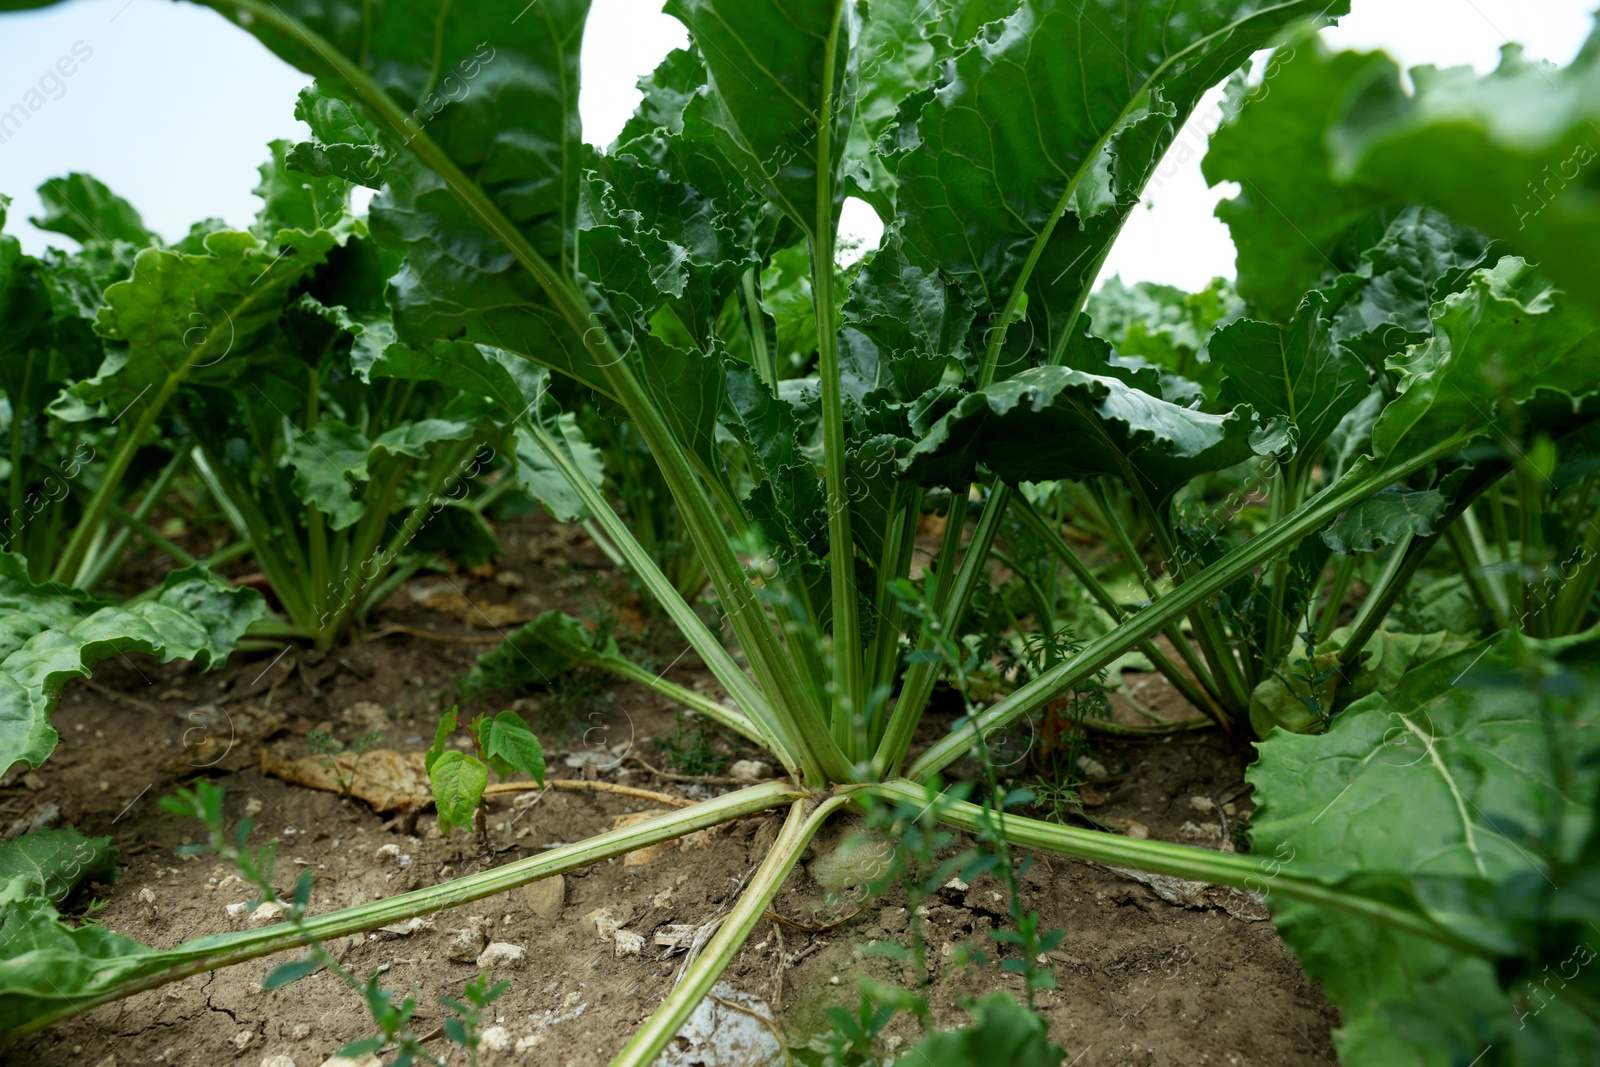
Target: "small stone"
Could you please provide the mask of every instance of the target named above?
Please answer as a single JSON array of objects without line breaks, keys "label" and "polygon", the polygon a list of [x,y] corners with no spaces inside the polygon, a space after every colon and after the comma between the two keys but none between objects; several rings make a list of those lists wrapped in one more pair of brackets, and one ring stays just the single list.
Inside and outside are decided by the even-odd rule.
[{"label": "small stone", "polygon": [[733,763],[729,770],[729,777],[740,780],[753,781],[768,779],[774,777],[773,768],[768,764],[759,760],[740,760]]},{"label": "small stone", "polygon": [[1185,821],[1179,828],[1179,833],[1183,836],[1206,839],[1214,839],[1218,833],[1218,828],[1210,825],[1202,826],[1190,821]]},{"label": "small stone", "polygon": [[1231,802],[1224,804],[1222,809],[1225,815],[1232,817],[1237,816],[1237,810],[1236,805]]},{"label": "small stone", "polygon": [[247,799],[244,810],[244,815],[252,817],[258,814],[262,811],[264,806],[262,801],[257,797],[252,796]]},{"label": "small stone", "polygon": [[1141,840],[1148,839],[1149,833],[1148,828],[1143,824],[1134,820],[1128,820],[1125,829],[1125,835],[1133,839],[1137,839]]},{"label": "small stone", "polygon": [[530,1050],[540,1042],[540,1037],[537,1035],[528,1035],[518,1039],[514,1047],[516,1052],[522,1052]]},{"label": "small stone", "polygon": [[237,1033],[229,1040],[229,1044],[237,1050],[241,1052],[250,1045],[255,1035],[253,1031],[247,1030],[242,1030]]},{"label": "small stone", "polygon": [[295,1067],[294,1061],[290,1056],[283,1054],[278,1054],[264,1058],[261,1062],[260,1067]]},{"label": "small stone", "polygon": [[28,772],[22,775],[21,780],[22,784],[28,789],[32,791],[42,791],[46,786],[42,777],[34,772]]},{"label": "small stone", "polygon": [[960,893],[965,893],[970,888],[969,884],[956,877],[952,877],[945,883],[944,888]]},{"label": "small stone", "polygon": [[262,925],[278,921],[284,913],[283,907],[273,902],[262,902],[250,913],[249,920],[252,924]]},{"label": "small stone", "polygon": [[834,975],[830,977],[829,982],[830,985],[839,985],[841,981],[840,977],[838,975]]},{"label": "small stone", "polygon": [[309,1036],[311,1032],[311,1027],[307,1024],[301,1023],[295,1025],[291,1032],[291,1039],[296,1040],[302,1040]]},{"label": "small stone", "polygon": [[1086,756],[1081,756],[1078,761],[1078,765],[1085,777],[1092,780],[1109,777],[1109,771],[1100,761],[1092,759]]},{"label": "small stone", "polygon": [[499,967],[511,969],[520,969],[525,963],[525,948],[506,942],[494,942],[489,944],[477,958],[475,963],[480,969],[489,970]]},{"label": "small stone", "polygon": [[484,951],[488,940],[485,930],[486,922],[482,916],[469,916],[465,927],[452,932],[455,934],[447,946],[447,955],[449,959],[459,962],[475,962]]},{"label": "small stone", "polygon": [[601,940],[609,941],[632,917],[631,909],[625,905],[597,908],[586,914],[581,921],[581,926],[593,930]]},{"label": "small stone", "polygon": [[143,887],[139,892],[139,897],[140,901],[147,905],[153,905],[156,899],[152,890],[148,887]]},{"label": "small stone", "polygon": [[485,1029],[480,1036],[483,1046],[493,1051],[506,1051],[511,1045],[511,1036],[509,1031],[506,1027],[497,1025]]},{"label": "small stone", "polygon": [[557,874],[522,886],[522,894],[525,902],[534,915],[544,920],[553,920],[558,916],[564,904],[565,888],[564,876]]},{"label": "small stone", "polygon": [[613,934],[614,957],[618,959],[626,957],[642,955],[644,946],[643,936],[633,931],[619,930]]},{"label": "small stone", "polygon": [[434,922],[427,918],[418,916],[400,923],[392,924],[378,928],[377,933],[394,937],[405,937],[424,931],[432,931],[435,927]]},{"label": "small stone", "polygon": [[1198,795],[1191,795],[1188,801],[1190,808],[1198,812],[1209,814],[1215,810],[1216,805],[1212,800],[1206,797]]}]

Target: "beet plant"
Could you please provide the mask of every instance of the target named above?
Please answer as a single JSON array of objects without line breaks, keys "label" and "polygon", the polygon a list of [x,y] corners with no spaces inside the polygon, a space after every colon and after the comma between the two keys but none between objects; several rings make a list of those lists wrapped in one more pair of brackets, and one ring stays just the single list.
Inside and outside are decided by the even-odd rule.
[{"label": "beet plant", "polygon": [[[72,929],[23,885],[5,912],[7,943],[28,948],[0,964],[0,1025],[15,1034],[195,972],[435,911],[760,811],[784,810],[783,829],[713,937],[614,1062],[650,1064],[739,951],[822,824],[872,799],[928,808],[942,771],[1115,661],[1166,636],[1199,706],[1246,738],[1252,690],[1274,669],[1322,685],[1320,657],[1294,642],[1338,622],[1348,578],[1330,552],[1389,549],[1345,646],[1359,656],[1391,612],[1444,517],[1464,516],[1480,493],[1541,455],[1581,455],[1600,371],[1591,279],[1573,245],[1591,210],[1578,188],[1526,233],[1440,161],[1478,159],[1497,176],[1559,157],[1599,100],[1600,48],[1587,47],[1569,71],[1473,78],[1421,73],[1410,96],[1384,57],[1324,55],[1304,36],[1258,94],[1241,78],[1210,168],[1243,188],[1223,209],[1241,247],[1240,308],[1181,366],[1119,352],[1096,332],[1089,291],[1123,225],[1196,102],[1254,55],[1349,5],[1295,0],[893,2],[670,0],[694,41],[641,81],[644,103],[606,152],[583,144],[577,108],[584,0],[454,7],[433,1],[215,0],[210,5],[318,81],[300,108],[315,137],[282,157],[308,179],[376,188],[367,226],[385,286],[359,336],[392,377],[450,385],[514,421],[530,463],[554,476],[727,692],[696,710],[769,750],[786,776],[487,871],[353,908],[155,951],[104,930]],[[1350,1063],[1451,1062],[1495,1046],[1504,1062],[1563,1062],[1597,1039],[1599,970],[1577,965],[1595,909],[1596,700],[1588,630],[1542,642],[1505,630],[1307,724],[1325,735],[1275,730],[1260,744],[1260,858],[1080,830],[947,798],[930,808],[946,826],[1075,857],[1264,893],[1303,960],[1345,1009]],[[965,626],[1004,530],[1020,522],[1099,600],[1113,623],[912,753],[936,686],[967,653]],[[545,374],[568,378],[638,434],[703,570],[736,658],[607,498],[571,414],[551,409]],[[1062,553],[1051,493],[1086,493],[1146,587],[1147,603],[1119,604]],[[1186,550],[1181,519],[1189,486],[1262,469],[1271,505],[1251,537],[1228,530]],[[780,349],[761,289],[802,272],[815,331]],[[855,266],[839,266],[838,216],[853,195],[885,220],[884,243]],[[1555,964],[1565,982],[1551,1009],[1518,1026],[1528,984]],[[935,560],[911,583],[918,521],[935,509],[945,517]],[[474,90],[440,109],[428,106],[444,70],[460,70]],[[284,230],[238,254],[333,246]],[[1312,106],[1285,105],[1313,64]],[[1140,554],[1122,517],[1137,518],[1156,558]],[[1065,643],[1052,611],[1041,612],[1041,640]],[[576,661],[617,658],[570,642]]]}]

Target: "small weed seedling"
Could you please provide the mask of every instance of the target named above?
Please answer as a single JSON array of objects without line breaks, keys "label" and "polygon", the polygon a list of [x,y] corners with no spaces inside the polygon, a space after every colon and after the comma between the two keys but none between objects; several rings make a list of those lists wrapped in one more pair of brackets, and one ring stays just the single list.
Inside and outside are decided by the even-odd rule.
[{"label": "small weed seedling", "polygon": [[[340,795],[347,799],[357,777],[361,756],[372,746],[381,742],[384,737],[382,731],[372,730],[362,734],[347,749],[327,731],[312,730],[305,737],[313,751],[321,757],[321,765],[326,768],[331,767],[334,772]],[[354,757],[347,770],[342,761],[347,753]]]},{"label": "small weed seedling", "polygon": [[481,843],[487,840],[486,814],[483,797],[488,783],[488,772],[491,767],[502,781],[515,772],[524,773],[542,786],[545,780],[545,764],[542,746],[521,717],[507,709],[492,717],[484,715],[467,724],[477,753],[476,757],[446,746],[450,735],[458,726],[457,708],[453,708],[440,720],[433,743],[425,756],[425,766],[430,779],[441,830],[448,835],[452,828],[476,829]]}]

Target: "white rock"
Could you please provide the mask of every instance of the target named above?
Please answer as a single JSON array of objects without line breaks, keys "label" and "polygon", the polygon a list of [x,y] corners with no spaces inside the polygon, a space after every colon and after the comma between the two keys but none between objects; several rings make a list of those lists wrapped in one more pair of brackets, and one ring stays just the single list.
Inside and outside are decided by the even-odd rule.
[{"label": "white rock", "polygon": [[252,924],[263,925],[278,921],[284,913],[283,907],[273,902],[262,902],[250,913],[249,920]]},{"label": "white rock", "polygon": [[773,768],[768,764],[759,760],[740,760],[733,763],[729,770],[729,776],[736,779],[753,781],[767,779],[774,777]]},{"label": "white rock", "polygon": [[613,934],[614,957],[619,959],[642,954],[644,943],[644,938],[636,932],[625,930],[618,930]]},{"label": "white rock", "polygon": [[398,863],[401,856],[401,850],[399,844],[389,843],[381,846],[376,849],[376,855],[378,859],[382,860],[386,859]]},{"label": "white rock", "polygon": [[245,815],[252,817],[258,814],[262,811],[264,806],[262,801],[257,797],[251,797],[247,799],[244,811]]},{"label": "white rock", "polygon": [[529,1050],[539,1044],[541,1039],[539,1035],[529,1035],[518,1039],[514,1047],[516,1052],[521,1052]]},{"label": "white rock", "polygon": [[241,1030],[228,1041],[231,1045],[241,1052],[250,1045],[255,1035],[253,1031],[249,1030]]},{"label": "white rock", "polygon": [[295,1025],[291,1032],[291,1039],[296,1040],[302,1040],[309,1036],[311,1032],[310,1026],[303,1023]]},{"label": "white rock", "polygon": [[632,918],[632,909],[625,904],[594,909],[583,917],[581,924],[584,928],[592,929],[600,939],[609,941],[617,931]]},{"label": "white rock", "polygon": [[435,930],[435,925],[432,920],[424,917],[418,916],[400,923],[392,924],[378,928],[377,933],[398,937],[410,936],[419,932]]},{"label": "white rock", "polygon": [[369,1053],[361,1057],[355,1059],[337,1056],[332,1057],[322,1063],[319,1067],[382,1067],[382,1064],[376,1054]]},{"label": "white rock", "polygon": [[494,942],[489,944],[476,959],[476,964],[480,969],[489,970],[498,967],[513,969],[521,968],[525,962],[525,949],[521,946],[506,942]]},{"label": "white rock", "polygon": [[1215,809],[1215,805],[1213,801],[1206,797],[1198,795],[1191,795],[1188,801],[1190,808],[1198,812],[1205,813],[1212,813]]},{"label": "white rock", "polygon": [[153,892],[150,888],[146,887],[139,890],[139,899],[144,903],[152,906],[155,902],[155,896]]},{"label": "white rock", "polygon": [[1218,827],[1212,825],[1202,826],[1190,821],[1185,821],[1179,828],[1179,833],[1185,836],[1197,838],[1215,839],[1218,835]]},{"label": "white rock", "polygon": [[945,883],[944,888],[952,890],[956,892],[966,892],[970,888],[969,884],[956,877],[952,877]]},{"label": "white rock", "polygon": [[474,962],[483,951],[488,939],[485,931],[486,921],[482,916],[468,916],[466,927],[453,931],[454,935],[447,947],[448,959],[459,962]]},{"label": "white rock", "polygon": [[290,1056],[282,1054],[278,1054],[264,1058],[261,1062],[260,1067],[295,1067],[294,1061]]},{"label": "white rock", "polygon": [[511,1046],[511,1034],[505,1026],[493,1026],[484,1030],[480,1035],[483,1046],[493,1051],[505,1051]]}]

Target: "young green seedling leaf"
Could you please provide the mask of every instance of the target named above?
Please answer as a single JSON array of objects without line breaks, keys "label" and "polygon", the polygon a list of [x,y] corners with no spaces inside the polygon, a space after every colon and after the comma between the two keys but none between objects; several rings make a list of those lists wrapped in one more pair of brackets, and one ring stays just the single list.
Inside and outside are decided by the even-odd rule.
[{"label": "young green seedling leaf", "polygon": [[471,829],[474,815],[488,781],[487,769],[482,761],[455,750],[450,750],[442,753],[432,764],[429,773],[441,830],[448,834],[452,828]]},{"label": "young green seedling leaf", "polygon": [[[542,746],[522,718],[515,713],[508,710],[500,713],[491,720],[486,717],[479,721],[485,724],[480,730],[484,753],[492,761],[502,761],[512,769],[529,776],[542,786],[544,782],[545,764]],[[507,774],[501,773],[502,780]]]}]

